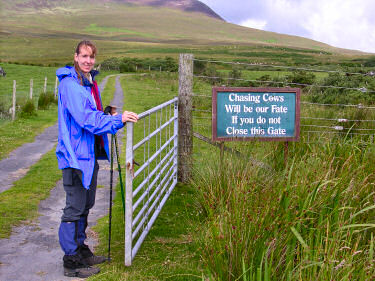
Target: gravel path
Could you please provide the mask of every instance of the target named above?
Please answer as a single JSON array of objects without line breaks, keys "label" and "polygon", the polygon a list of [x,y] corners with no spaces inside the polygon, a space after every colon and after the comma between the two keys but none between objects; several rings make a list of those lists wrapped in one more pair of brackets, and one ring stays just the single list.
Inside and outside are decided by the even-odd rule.
[{"label": "gravel path", "polygon": [[[62,258],[63,254],[58,241],[58,227],[60,223],[60,219],[65,202],[65,194],[62,184],[60,180],[51,192],[50,197],[40,203],[39,210],[41,215],[37,222],[14,228],[10,239],[0,239],[0,281],[17,280],[21,281],[46,280],[50,281],[69,280],[79,280],[81,279],[68,278],[63,276]],[[98,179],[98,187],[96,198],[96,203],[89,216],[88,240],[85,242],[94,247],[97,243],[95,233],[89,229],[95,224],[97,219],[107,214],[109,201],[109,172],[110,166],[108,161],[99,161],[100,168]],[[123,103],[123,92],[120,85],[118,76],[116,79],[116,88],[114,98],[111,104],[117,106],[121,110]],[[107,81],[106,79],[100,85],[102,89]],[[121,130],[118,137],[119,141],[122,139]],[[113,175],[117,176],[116,171]]]}]

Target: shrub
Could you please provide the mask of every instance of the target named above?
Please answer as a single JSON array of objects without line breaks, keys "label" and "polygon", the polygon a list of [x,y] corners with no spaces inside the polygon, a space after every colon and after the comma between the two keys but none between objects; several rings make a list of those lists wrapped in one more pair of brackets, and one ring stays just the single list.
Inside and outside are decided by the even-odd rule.
[{"label": "shrub", "polygon": [[207,82],[214,86],[214,85],[219,86],[217,85],[222,85],[224,81],[222,78],[222,75],[217,71],[216,67],[212,65],[208,65],[205,70],[203,74],[205,76],[209,77],[211,78],[207,78]]},{"label": "shrub", "polygon": [[119,71],[120,61],[120,59],[118,58],[111,58],[104,60],[101,64],[101,69],[104,70],[115,70]]},{"label": "shrub", "polygon": [[130,62],[124,62],[122,63],[121,63],[119,68],[120,72],[120,73],[129,72],[136,72],[136,66]]},{"label": "shrub", "polygon": [[[371,104],[375,103],[375,96],[373,93],[369,93],[366,91],[374,91],[375,87],[375,83],[373,78],[368,76],[360,75],[355,75],[336,73],[330,73],[318,86],[313,89],[310,99],[312,102],[323,103],[351,104],[356,104],[360,103],[367,104]],[[358,90],[356,90],[362,88],[367,89],[362,92]],[[333,85],[339,88],[332,88]]]},{"label": "shrub", "polygon": [[178,70],[178,64],[176,60],[172,57],[158,58],[150,59],[152,58],[146,58],[142,59],[138,58],[129,58],[114,58],[106,59],[101,65],[101,69],[106,70],[116,70],[122,72],[135,72],[136,69],[141,70],[159,70],[161,66],[162,71],[177,72]]},{"label": "shrub", "polygon": [[34,103],[31,99],[28,99],[21,107],[20,117],[25,118],[31,117],[32,116],[36,116],[36,109]]},{"label": "shrub", "polygon": [[207,62],[202,61],[198,60],[194,61],[194,74],[199,75],[203,74],[204,73],[207,66]]},{"label": "shrub", "polygon": [[38,108],[39,110],[43,110],[48,109],[50,104],[53,103],[57,104],[57,100],[55,98],[53,93],[49,92],[45,93],[41,93],[38,100]]},{"label": "shrub", "polygon": [[375,65],[375,56],[373,56],[367,60],[364,64],[365,67],[374,67]]},{"label": "shrub", "polygon": [[260,87],[282,87],[285,85],[282,83],[279,82],[285,82],[284,79],[285,78],[277,77],[272,77],[268,74],[265,74],[255,80],[258,80],[259,82],[255,84],[255,86]]},{"label": "shrub", "polygon": [[9,109],[5,101],[4,100],[0,100],[0,118],[8,118],[9,116]]},{"label": "shrub", "polygon": [[164,61],[161,64],[163,70],[166,71],[173,72],[177,72],[178,70],[178,65],[176,61],[171,57],[166,57]]},{"label": "shrub", "polygon": [[314,83],[316,78],[314,74],[313,73],[309,73],[305,71],[296,71],[286,77],[287,82],[293,83],[304,84],[310,85]]}]

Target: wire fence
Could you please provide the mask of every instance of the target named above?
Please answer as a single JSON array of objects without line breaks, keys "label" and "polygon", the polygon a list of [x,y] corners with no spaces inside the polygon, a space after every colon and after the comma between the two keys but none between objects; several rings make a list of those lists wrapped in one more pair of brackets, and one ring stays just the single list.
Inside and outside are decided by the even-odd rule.
[{"label": "wire fence", "polygon": [[20,111],[22,107],[28,100],[32,100],[35,107],[37,108],[38,103],[39,95],[48,93],[55,98],[57,94],[58,80],[50,81],[49,82],[46,76],[44,79],[30,79],[29,83],[25,83],[25,81],[21,81],[24,83],[18,83],[17,80],[13,80],[12,87],[10,84],[2,88],[0,95],[0,119],[6,119],[11,118],[14,120],[16,115]]},{"label": "wire fence", "polygon": [[347,72],[343,70],[332,70],[303,67],[287,66],[270,64],[252,63],[234,62],[215,60],[194,59],[194,61],[210,63],[235,65],[236,66],[246,66],[267,68],[284,69],[292,71],[303,71],[314,72],[335,73],[344,73],[347,75],[352,75],[371,76],[375,76],[375,72],[373,71],[369,71],[364,73],[360,72]]},{"label": "wire fence", "polygon": [[363,87],[357,88],[353,87],[335,86],[331,85],[327,85],[309,84],[305,83],[289,82],[285,81],[263,80],[252,79],[234,78],[230,77],[210,76],[198,75],[194,75],[195,78],[199,78],[217,80],[228,80],[246,82],[252,82],[260,84],[278,84],[284,86],[291,86],[289,85],[296,86],[311,87],[324,88],[337,89],[348,90],[352,90],[359,91],[363,93],[375,93],[375,90],[368,90],[367,88]]},{"label": "wire fence", "polygon": [[[202,62],[210,64],[225,65],[226,72],[221,69],[223,74],[243,66],[245,70],[249,71],[249,67],[256,67],[255,73],[261,69],[272,69],[276,71],[280,70],[293,72],[293,71],[316,72],[338,75],[345,77],[357,76],[367,80],[356,85],[343,80],[341,85],[336,83],[331,85],[319,83],[303,83],[287,81],[280,81],[269,79],[250,79],[239,77],[230,77],[230,75],[208,75],[199,73],[193,74],[195,83],[193,97],[193,127],[195,132],[201,133],[207,137],[211,138],[211,134],[212,96],[210,87],[204,87],[204,84],[219,85],[224,87],[231,86],[236,82],[241,82],[241,86],[269,86],[298,87],[302,89],[300,108],[301,112],[300,123],[300,141],[308,143],[339,142],[345,140],[358,138],[362,141],[373,142],[373,136],[375,132],[375,106],[365,98],[372,96],[375,92],[375,83],[371,84],[374,80],[375,72],[368,70],[364,70],[360,72],[353,72],[341,70],[336,70],[320,69],[309,67],[299,67],[268,64],[233,62],[218,60],[210,60],[194,59],[194,62]],[[343,102],[314,102],[310,94],[313,88],[323,96],[327,90],[338,90],[343,96],[348,92],[356,92],[363,97],[363,101],[357,98],[353,100],[359,103]],[[212,71],[216,74],[220,73],[217,71]]]}]

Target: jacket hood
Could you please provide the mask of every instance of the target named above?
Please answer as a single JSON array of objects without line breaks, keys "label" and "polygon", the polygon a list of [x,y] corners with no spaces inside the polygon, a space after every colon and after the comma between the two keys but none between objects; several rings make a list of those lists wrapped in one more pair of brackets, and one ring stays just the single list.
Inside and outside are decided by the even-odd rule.
[{"label": "jacket hood", "polygon": [[[72,77],[78,79],[77,74],[74,67],[66,65],[67,66],[57,69],[56,74],[57,78],[58,77],[60,83],[64,78],[68,77]],[[93,81],[94,80],[96,75],[99,74],[99,71],[95,70],[91,70],[90,73],[92,77]]]},{"label": "jacket hood", "polygon": [[68,77],[72,77],[77,78],[77,74],[74,68],[75,67],[70,66],[66,66],[61,68],[60,68],[56,71],[56,75],[58,78],[60,83],[64,78]]}]

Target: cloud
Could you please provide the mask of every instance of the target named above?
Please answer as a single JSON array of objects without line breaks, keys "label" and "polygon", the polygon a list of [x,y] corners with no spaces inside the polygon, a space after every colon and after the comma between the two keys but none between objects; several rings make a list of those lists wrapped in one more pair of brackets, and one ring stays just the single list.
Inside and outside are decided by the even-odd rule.
[{"label": "cloud", "polygon": [[255,0],[251,1],[235,0],[230,1],[216,0],[202,0],[227,20],[230,22],[250,27],[281,33],[306,37],[338,47],[361,50],[375,53],[375,18],[372,13],[375,11],[375,1],[371,0],[293,0]]},{"label": "cloud", "polygon": [[375,52],[375,21],[372,16],[367,12],[370,10],[375,11],[375,3],[372,1],[355,1],[351,0],[343,1],[339,0],[323,1],[319,0],[319,9],[310,16],[306,18],[303,24],[309,31],[311,38],[328,43],[328,44],[345,48],[354,49],[359,49],[364,51]]},{"label": "cloud", "polygon": [[246,20],[258,14],[262,14],[264,7],[264,3],[260,0],[251,1],[235,0],[230,1],[224,0],[199,0],[206,4],[221,16],[228,21],[234,23],[238,23]]},{"label": "cloud", "polygon": [[240,25],[257,29],[259,29],[263,30],[267,24],[267,21],[265,20],[249,19],[247,19],[243,21],[238,24]]}]

